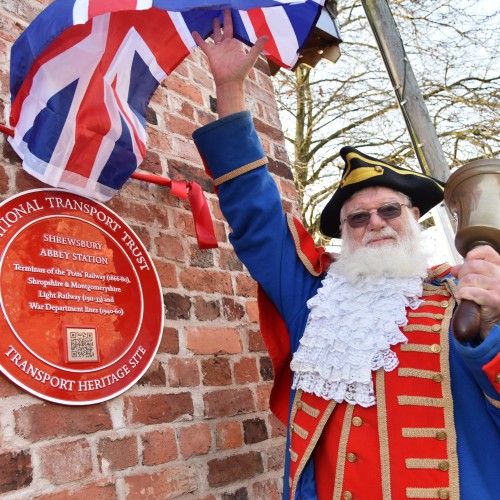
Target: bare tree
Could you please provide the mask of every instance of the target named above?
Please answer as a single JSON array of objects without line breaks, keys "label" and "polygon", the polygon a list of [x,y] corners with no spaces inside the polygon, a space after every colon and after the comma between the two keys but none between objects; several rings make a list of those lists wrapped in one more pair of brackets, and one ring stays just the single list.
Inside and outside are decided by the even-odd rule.
[{"label": "bare tree", "polygon": [[[359,0],[338,0],[338,16],[343,42],[341,46],[343,55],[336,64],[323,62],[313,69],[300,64],[293,73],[281,71],[275,78],[278,99],[284,128],[293,162],[295,182],[305,225],[320,239],[317,229],[320,210],[338,184],[340,170],[343,166],[338,152],[343,145],[352,146],[396,164],[405,164],[411,168],[419,169],[394,93]],[[486,7],[492,2],[464,0],[389,0],[389,4],[401,34],[406,51],[451,169],[474,159],[493,157],[500,151],[500,58],[498,54],[500,10]]]}]

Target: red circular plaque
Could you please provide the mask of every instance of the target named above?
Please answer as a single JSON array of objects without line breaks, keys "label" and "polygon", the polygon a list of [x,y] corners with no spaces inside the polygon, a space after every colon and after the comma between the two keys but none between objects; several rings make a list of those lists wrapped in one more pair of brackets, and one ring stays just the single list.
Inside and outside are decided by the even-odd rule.
[{"label": "red circular plaque", "polygon": [[159,345],[163,328],[164,312],[161,288],[155,268],[145,248],[129,226],[106,206],[88,198],[57,189],[39,189],[22,193],[0,204],[0,305],[2,309],[0,341],[0,369],[6,376],[29,392],[49,401],[71,405],[83,405],[105,401],[125,391],[141,377],[152,362]]}]

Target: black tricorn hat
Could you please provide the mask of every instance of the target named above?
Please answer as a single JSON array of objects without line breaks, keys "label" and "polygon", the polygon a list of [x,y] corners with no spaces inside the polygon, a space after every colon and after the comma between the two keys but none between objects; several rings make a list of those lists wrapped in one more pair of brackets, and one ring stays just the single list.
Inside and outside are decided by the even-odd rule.
[{"label": "black tricorn hat", "polygon": [[423,215],[443,200],[445,183],[422,173],[395,166],[367,155],[352,147],[343,147],[339,152],[345,163],[344,171],[338,187],[320,215],[320,229],[323,234],[330,237],[340,237],[340,212],[343,205],[354,193],[368,187],[386,187],[405,194],[411,199],[413,206],[419,207],[420,215]]}]

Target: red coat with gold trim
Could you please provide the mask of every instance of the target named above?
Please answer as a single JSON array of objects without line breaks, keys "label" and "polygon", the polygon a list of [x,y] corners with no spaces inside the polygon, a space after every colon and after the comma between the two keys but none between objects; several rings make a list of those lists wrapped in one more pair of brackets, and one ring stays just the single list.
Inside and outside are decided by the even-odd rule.
[{"label": "red coat with gold trim", "polygon": [[327,259],[301,230],[300,225],[287,220],[283,213],[278,189],[262,160],[265,156],[248,111],[222,118],[198,130],[193,136],[209,172],[217,181],[221,208],[232,230],[230,239],[238,255],[265,292],[260,294],[262,331],[275,368],[275,384],[271,400],[272,410],[289,426],[283,498],[355,498],[371,499],[429,498],[496,499],[498,468],[500,453],[500,326],[494,327],[485,341],[479,346],[460,345],[449,335],[449,321],[455,304],[450,292],[453,284],[436,276],[426,284],[426,303],[416,312],[424,316],[409,316],[410,323],[404,331],[410,342],[396,348],[401,365],[394,372],[374,374],[377,406],[366,409],[328,402],[307,394],[297,394],[291,389],[290,360],[303,334],[308,315],[307,300],[316,294]]}]

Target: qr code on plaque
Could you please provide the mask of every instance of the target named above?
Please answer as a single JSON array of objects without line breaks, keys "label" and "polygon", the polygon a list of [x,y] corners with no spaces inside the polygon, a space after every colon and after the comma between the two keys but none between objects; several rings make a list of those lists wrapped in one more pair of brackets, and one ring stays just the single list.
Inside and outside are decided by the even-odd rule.
[{"label": "qr code on plaque", "polygon": [[96,328],[67,327],[67,353],[69,362],[90,362],[99,360],[97,347]]}]

